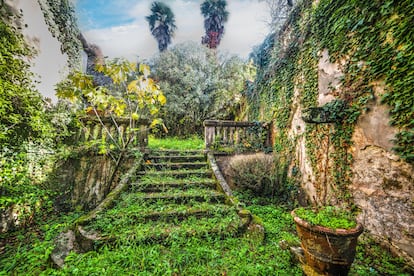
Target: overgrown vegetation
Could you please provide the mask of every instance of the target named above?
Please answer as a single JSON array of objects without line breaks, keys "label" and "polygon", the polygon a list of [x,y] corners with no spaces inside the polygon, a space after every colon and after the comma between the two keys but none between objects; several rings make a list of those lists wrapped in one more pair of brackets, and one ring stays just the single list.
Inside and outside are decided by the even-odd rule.
[{"label": "overgrown vegetation", "polygon": [[[156,57],[151,61],[152,76],[159,84],[167,99],[167,103],[160,113],[170,136],[183,136],[196,134],[202,135],[203,121],[207,119],[235,119],[238,113],[242,90],[244,89],[246,81],[254,78],[254,67],[246,63],[236,56],[228,57],[217,57],[212,50],[193,42],[187,42],[175,46]],[[162,130],[157,134],[165,136]]]},{"label": "overgrown vegetation", "polygon": [[[44,181],[45,167],[54,160],[43,155],[60,152],[77,126],[66,106],[62,105],[54,110],[48,109],[39,93],[32,88],[26,57],[32,54],[17,29],[1,21],[0,27],[0,212],[12,206],[22,229],[0,234],[0,275],[110,275],[127,275],[139,273],[145,275],[302,275],[300,267],[292,261],[290,252],[280,247],[282,239],[290,245],[298,245],[290,212],[295,205],[295,186],[287,176],[289,167],[294,177],[295,164],[281,157],[292,151],[298,141],[287,132],[299,103],[304,108],[315,107],[317,99],[317,65],[320,49],[327,48],[333,60],[338,62],[345,59],[343,85],[336,91],[346,104],[332,107],[334,121],[340,117],[341,122],[330,125],[309,125],[302,134],[307,140],[306,148],[317,179],[329,179],[317,173],[321,160],[328,157],[333,161],[325,164],[339,200],[349,200],[345,187],[350,182],[350,152],[352,132],[359,115],[366,111],[366,104],[377,97],[373,90],[377,85],[385,89],[380,99],[390,106],[392,123],[398,128],[396,152],[408,162],[413,162],[413,95],[411,91],[413,76],[413,46],[406,42],[414,40],[409,28],[414,16],[406,10],[414,10],[414,4],[407,1],[334,1],[322,0],[311,10],[311,1],[305,1],[293,12],[289,22],[292,26],[292,42],[285,48],[269,36],[258,59],[260,68],[256,87],[245,84],[255,77],[255,68],[234,57],[221,59],[207,50],[191,46],[178,46],[155,61],[154,79],[161,83],[169,102],[161,112],[171,134],[199,134],[204,118],[233,119],[239,116],[246,99],[249,105],[250,118],[274,120],[276,130],[274,156],[258,155],[234,159],[232,179],[242,191],[237,194],[241,204],[254,214],[257,221],[262,221],[266,231],[264,243],[233,235],[239,225],[233,207],[195,202],[167,205],[153,196],[151,206],[144,204],[142,190],[154,183],[154,178],[143,179],[142,185],[131,185],[131,191],[123,194],[114,207],[101,214],[85,228],[99,230],[106,237],[117,241],[103,245],[97,242],[94,250],[86,253],[71,253],[66,259],[66,267],[57,270],[50,260],[55,238],[60,232],[71,227],[80,214],[56,214],[52,209],[55,196]],[[115,61],[97,69],[112,77],[114,91],[93,85],[93,79],[75,72],[69,81],[60,85],[68,98],[77,96],[82,111],[90,111],[99,118],[106,111],[116,123],[115,117],[127,113],[133,128],[135,120],[155,116],[166,99],[149,76],[149,70],[147,66]],[[402,260],[394,258],[366,234],[359,248],[350,275],[406,275]],[[159,139],[150,136],[149,149],[203,150],[205,141],[195,136],[184,141],[178,138]],[[154,223],[143,224],[144,217],[158,215],[161,211],[187,213],[201,210],[211,214],[210,218],[190,219],[177,228],[178,220],[158,225]],[[224,195],[198,188],[188,188],[183,192],[172,193],[167,184],[172,179],[167,174],[154,175],[164,185],[161,197],[168,194],[176,198],[187,196],[215,197]],[[73,23],[69,1],[48,2],[53,8],[52,13],[61,31],[63,22]],[[126,146],[129,142],[112,139],[112,143],[102,143],[101,153],[106,153],[118,145]],[[316,218],[315,224],[330,221],[324,226],[335,227],[330,215],[337,211],[328,208],[328,215]],[[295,103],[296,88],[306,91]],[[324,201],[330,201],[323,189],[318,196]],[[75,45],[67,46],[65,52],[74,54]],[[37,175],[33,164],[41,167],[42,178]],[[334,150],[320,151],[327,142]],[[154,242],[164,235],[168,235],[167,242]],[[67,37],[58,36],[63,41],[72,40],[74,33]],[[246,87],[254,88],[243,94],[239,93]],[[200,181],[200,176],[191,178],[191,183]],[[219,235],[212,235],[209,229],[216,229]]]},{"label": "overgrown vegetation", "polygon": [[[359,116],[368,112],[368,104],[375,101],[387,104],[390,108],[391,122],[399,132],[395,138],[395,151],[408,162],[412,162],[413,146],[412,123],[414,98],[411,92],[412,75],[405,72],[412,72],[412,47],[406,43],[412,38],[408,22],[412,21],[412,14],[407,15],[407,7],[412,7],[413,3],[389,1],[372,1],[368,3],[357,1],[335,1],[325,0],[311,7],[312,1],[301,1],[293,10],[286,23],[279,32],[268,37],[256,53],[258,70],[256,83],[247,93],[249,117],[259,120],[272,118],[276,127],[274,150],[280,152],[295,148],[298,140],[305,138],[307,156],[310,161],[315,178],[314,184],[317,192],[316,201],[322,204],[353,203],[347,187],[351,183],[352,175],[351,169],[352,159],[351,149],[353,132]],[[297,135],[293,136],[288,134],[294,116],[300,110],[317,111],[319,90],[318,85],[318,62],[324,49],[328,50],[331,61],[336,63],[344,73],[341,84],[329,88],[338,101],[334,102],[342,105],[318,108],[331,118],[313,118],[313,124],[306,124],[306,128],[293,130]]]},{"label": "overgrown vegetation", "polygon": [[[395,150],[398,154],[409,162],[414,162],[414,109],[414,97],[412,91],[412,85],[414,77],[411,73],[414,69],[414,46],[407,42],[413,40],[414,36],[409,25],[414,19],[414,15],[408,11],[414,7],[412,1],[372,1],[368,2],[352,1],[324,1],[320,3],[314,15],[314,31],[321,47],[329,49],[333,60],[338,61],[346,57],[348,61],[345,71],[344,85],[347,91],[346,96],[355,106],[360,105],[360,111],[364,106],[364,102],[373,97],[373,88],[379,84],[384,87],[384,93],[378,95],[384,103],[390,107],[391,122],[399,131],[396,140]],[[317,24],[323,24],[325,28],[318,28]]]},{"label": "overgrown vegetation", "polygon": [[355,218],[351,212],[339,208],[334,206],[324,206],[317,209],[301,208],[295,209],[295,214],[300,218],[308,222],[312,225],[317,225],[333,229],[350,229],[356,227],[356,222]]},{"label": "overgrown vegetation", "polygon": [[[99,142],[100,154],[108,154],[116,161],[120,158],[114,155],[114,151],[123,151],[132,145],[137,136],[137,131],[140,131],[139,126],[139,122],[144,122],[144,124],[153,127],[163,122],[157,116],[159,110],[166,102],[166,98],[155,82],[149,77],[150,69],[147,65],[132,63],[122,59],[116,59],[96,66],[96,70],[111,79],[111,86],[100,86],[95,84],[93,76],[83,74],[82,72],[75,71],[70,74],[67,79],[58,84],[57,89],[57,95],[62,98],[73,102],[80,117],[90,114],[94,117],[104,130],[104,134]],[[123,119],[127,121],[127,129],[122,129],[119,120]],[[116,132],[111,132],[112,127],[108,126],[104,119],[108,118],[110,123],[114,126]]]},{"label": "overgrown vegetation", "polygon": [[[15,220],[22,225],[28,225],[33,221],[35,214],[43,208],[51,207],[51,192],[40,185],[44,180],[46,166],[51,164],[50,153],[52,154],[70,132],[65,127],[70,124],[71,118],[67,120],[66,124],[55,125],[60,113],[59,108],[49,109],[38,91],[33,88],[29,68],[26,57],[33,54],[16,27],[8,24],[3,19],[0,23],[0,144],[0,211],[4,212],[12,206],[16,215]],[[9,225],[4,228],[14,227]]]},{"label": "overgrown vegetation", "polygon": [[62,0],[58,1],[50,0],[38,0],[39,4],[41,8],[46,22],[52,35],[58,39],[61,44],[61,52],[67,54],[69,61],[69,66],[73,68],[80,68],[82,47],[78,38],[80,34],[80,31],[77,24],[77,20],[75,14],[75,9],[73,3],[69,0]]},{"label": "overgrown vegetation", "polygon": [[[289,210],[274,204],[261,205],[257,203],[266,202],[265,198],[246,196],[241,196],[247,204],[247,209],[262,219],[266,232],[266,238],[263,244],[252,243],[249,238],[231,238],[219,239],[211,237],[201,238],[194,237],[173,240],[171,244],[147,244],[135,245],[126,243],[120,244],[114,247],[104,246],[98,250],[83,254],[71,254],[67,259],[67,264],[64,269],[58,270],[52,267],[48,260],[48,255],[53,248],[53,238],[74,220],[79,215],[73,214],[65,218],[61,217],[57,220],[51,221],[38,221],[38,227],[19,233],[14,233],[13,237],[0,236],[10,242],[6,247],[0,262],[0,275],[21,274],[33,273],[43,275],[66,275],[70,274],[85,275],[97,274],[102,275],[126,275],[137,273],[144,275],[163,275],[167,274],[194,275],[220,275],[224,273],[228,275],[302,275],[302,269],[291,262],[291,256],[289,252],[281,249],[279,244],[281,240],[285,240],[288,244],[299,244],[298,239],[295,234],[293,221]],[[354,276],[369,276],[392,275],[409,276],[404,270],[402,260],[393,257],[373,240],[363,234],[360,244],[357,248],[357,254],[349,275]]]},{"label": "overgrown vegetation", "polygon": [[288,162],[278,154],[273,154],[255,153],[257,154],[240,155],[232,157],[229,162],[229,169],[227,172],[230,182],[236,188],[234,189],[244,191],[246,190],[251,192],[257,196],[268,197],[274,200],[274,202],[294,202],[296,194],[293,192],[296,190],[294,186],[291,182],[292,180],[287,177],[288,169]]}]

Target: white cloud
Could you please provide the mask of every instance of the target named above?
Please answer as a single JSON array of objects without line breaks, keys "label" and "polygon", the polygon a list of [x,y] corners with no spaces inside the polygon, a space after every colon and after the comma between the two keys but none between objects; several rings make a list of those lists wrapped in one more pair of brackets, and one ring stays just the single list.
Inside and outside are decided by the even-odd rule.
[{"label": "white cloud", "polygon": [[[127,10],[125,15],[134,19],[132,24],[109,28],[101,29],[93,29],[85,32],[86,38],[92,43],[98,44],[101,48],[106,56],[112,57],[125,57],[131,60],[135,60],[138,55],[141,58],[149,58],[158,51],[157,43],[150,33],[148,25],[145,18],[150,12],[150,6],[153,0],[143,0],[138,2]],[[225,33],[219,49],[245,57],[250,53],[252,47],[262,42],[268,31],[265,21],[268,15],[266,3],[255,0],[241,0],[239,1],[228,1],[228,9],[230,13],[229,19],[225,26]],[[169,4],[175,15],[177,28],[175,36],[173,39],[173,45],[188,40],[192,40],[201,43],[201,38],[204,34],[203,19],[200,10],[200,3],[203,1],[180,0],[164,1]]]}]

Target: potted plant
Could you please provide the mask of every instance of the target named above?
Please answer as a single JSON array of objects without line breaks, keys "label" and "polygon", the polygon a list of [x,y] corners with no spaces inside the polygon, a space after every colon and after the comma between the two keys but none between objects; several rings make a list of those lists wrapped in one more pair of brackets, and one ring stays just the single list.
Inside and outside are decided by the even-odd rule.
[{"label": "potted plant", "polygon": [[362,233],[363,229],[362,225],[357,223],[351,212],[332,206],[326,206],[318,208],[298,208],[292,211],[292,215],[294,219],[304,255],[304,269],[306,274],[311,275],[334,275],[336,276],[347,275],[355,256],[358,236]]}]

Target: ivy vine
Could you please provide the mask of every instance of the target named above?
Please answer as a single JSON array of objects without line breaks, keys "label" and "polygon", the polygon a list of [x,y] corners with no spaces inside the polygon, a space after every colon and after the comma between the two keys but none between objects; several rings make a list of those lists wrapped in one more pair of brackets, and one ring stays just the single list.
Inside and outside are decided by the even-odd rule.
[{"label": "ivy vine", "polygon": [[77,23],[74,6],[69,0],[38,0],[40,6],[45,18],[47,24],[52,35],[58,39],[61,44],[61,52],[67,54],[69,59],[69,66],[76,69],[80,64],[82,47],[78,38],[80,33]]},{"label": "ivy vine", "polygon": [[414,21],[414,2],[409,0],[401,1],[393,0],[375,1],[339,0],[338,1],[322,0],[315,11],[313,29],[316,38],[322,48],[328,48],[333,60],[348,59],[344,83],[348,90],[348,100],[355,106],[363,107],[365,99],[372,98],[372,87],[375,82],[381,81],[385,82],[385,92],[381,97],[382,102],[390,107],[391,124],[399,130],[395,140],[395,151],[408,162],[414,163],[414,96],[413,91],[414,73],[414,33],[411,28]]},{"label": "ivy vine", "polygon": [[[414,163],[414,94],[412,88],[414,81],[414,46],[411,42],[414,38],[409,22],[414,22],[414,6],[414,2],[390,0],[385,1],[331,0],[321,0],[318,4],[312,5],[312,1],[302,1],[293,11],[281,32],[280,39],[276,36],[270,59],[266,65],[259,68],[256,83],[249,99],[249,118],[263,120],[273,119],[277,128],[275,150],[282,151],[285,145],[291,142],[288,133],[295,107],[292,101],[295,89],[301,92],[300,105],[304,110],[317,106],[318,88],[318,67],[319,55],[322,49],[328,49],[332,62],[347,61],[343,68],[344,76],[338,93],[341,104],[333,107],[330,117],[342,119],[327,125],[307,124],[304,134],[306,143],[307,156],[311,162],[316,179],[328,178],[332,191],[339,192],[340,197],[346,200],[350,196],[346,188],[351,181],[352,175],[351,169],[352,157],[350,150],[354,128],[358,118],[366,109],[367,103],[375,99],[373,88],[375,84],[384,83],[385,91],[381,96],[382,102],[390,107],[391,124],[399,130],[395,140],[395,152],[408,162]],[[326,164],[329,176],[320,175],[321,158],[329,158]],[[322,157],[321,146],[333,149],[327,152],[328,156]]]}]

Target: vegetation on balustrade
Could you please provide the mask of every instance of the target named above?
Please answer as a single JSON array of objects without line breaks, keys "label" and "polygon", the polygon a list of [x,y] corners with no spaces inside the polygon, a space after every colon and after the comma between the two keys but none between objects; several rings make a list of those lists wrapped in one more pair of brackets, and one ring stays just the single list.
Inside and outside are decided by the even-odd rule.
[{"label": "vegetation on balustrade", "polygon": [[269,134],[269,126],[261,122],[253,121],[250,126],[244,127],[237,126],[237,121],[234,126],[219,126],[220,122],[215,128],[214,138],[210,147],[212,149],[217,152],[232,154],[249,153],[262,151],[267,153],[272,151],[272,147],[267,142]]}]

